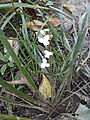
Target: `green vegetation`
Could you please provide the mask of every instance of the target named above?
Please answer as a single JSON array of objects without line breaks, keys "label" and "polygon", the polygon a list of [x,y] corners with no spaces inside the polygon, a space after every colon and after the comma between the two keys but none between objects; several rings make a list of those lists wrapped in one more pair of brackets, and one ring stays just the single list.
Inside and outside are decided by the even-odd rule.
[{"label": "green vegetation", "polygon": [[[54,114],[59,115],[62,110],[60,109],[64,106],[61,105],[66,103],[67,110],[70,102],[71,97],[78,94],[78,92],[82,91],[84,87],[89,86],[89,82],[86,81],[86,83],[78,89],[74,90],[74,88],[72,89],[73,82],[80,78],[84,79],[83,76],[87,77],[83,80],[90,79],[90,69],[87,61],[89,58],[89,52],[86,54],[85,50],[82,48],[82,44],[83,44],[88,31],[88,27],[90,11],[90,8],[87,9],[84,19],[82,20],[82,24],[78,22],[78,31],[76,24],[76,19],[72,17],[66,13],[52,6],[54,1],[46,3],[42,1],[43,5],[38,2],[31,2],[30,0],[26,0],[26,3],[22,3],[21,0],[18,0],[18,2],[14,2],[13,1],[9,3],[0,4],[0,18],[0,46],[3,46],[0,52],[0,61],[2,61],[0,67],[1,76],[0,79],[0,86],[4,92],[0,97],[0,100],[8,104],[11,108],[15,106],[26,107],[30,109],[38,110],[45,114],[47,120]],[[51,86],[51,95],[46,97],[41,93],[39,89],[40,85],[40,80],[42,75],[45,75],[49,81]],[[70,41],[70,31],[65,32],[63,28],[62,16],[64,16],[72,21],[73,25],[73,36]],[[6,115],[0,114],[0,119],[5,120],[16,120],[17,118],[11,114]],[[60,18],[59,25],[55,26],[50,23],[50,18],[52,21],[53,17],[57,19]],[[18,51],[16,52],[9,41],[13,41],[11,40],[18,42]],[[44,56],[44,51],[46,50],[50,51],[50,57],[46,58]],[[14,70],[16,67],[21,74],[22,74],[23,78],[20,75],[20,78]],[[7,74],[9,68],[11,78],[9,76],[6,78],[3,76]],[[33,10],[33,15],[28,14],[29,9],[32,8]],[[42,65],[46,64],[42,68],[41,64],[44,57],[48,61],[43,61]],[[20,82],[22,79],[26,80],[25,84]],[[15,80],[20,80],[19,84],[15,84]],[[26,86],[29,88],[29,92],[24,90]],[[27,118],[19,118],[21,120],[30,120]],[[44,36],[43,30],[47,29],[46,28],[50,31],[46,31]],[[27,27],[27,22],[29,22],[31,26]],[[38,40],[44,39],[45,41],[44,43]],[[19,90],[18,88],[24,84],[24,86]],[[33,20],[37,20],[35,24],[34,24]],[[46,35],[49,40],[45,39]],[[10,82],[14,81],[11,86]],[[67,113],[68,115],[69,111],[65,110]],[[48,45],[43,45],[47,42]],[[50,92],[47,88],[47,92]],[[42,34],[40,33],[42,29]],[[6,50],[8,52],[5,52],[5,48]],[[11,61],[10,57],[13,59]],[[39,14],[38,16],[35,14]],[[45,16],[49,16],[48,18]],[[11,33],[13,33],[11,37]],[[69,102],[67,105],[67,101]],[[71,117],[73,117],[71,113]],[[8,112],[9,114],[9,109]]]}]

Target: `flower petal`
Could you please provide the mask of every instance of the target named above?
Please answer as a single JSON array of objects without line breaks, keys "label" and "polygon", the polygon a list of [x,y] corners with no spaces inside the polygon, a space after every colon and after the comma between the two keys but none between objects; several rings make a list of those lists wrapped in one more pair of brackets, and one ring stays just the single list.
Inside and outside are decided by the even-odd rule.
[{"label": "flower petal", "polygon": [[45,35],[45,31],[44,30],[40,30],[41,35],[45,36],[43,35]]},{"label": "flower petal", "polygon": [[38,36],[38,41],[41,43],[43,43],[44,39],[39,37]]},{"label": "flower petal", "polygon": [[41,68],[45,68],[46,67],[44,63],[41,63],[40,67],[41,65]]},{"label": "flower petal", "polygon": [[47,61],[44,57],[42,60],[41,66],[40,64],[41,68],[49,67],[50,65],[51,64],[47,63]]},{"label": "flower petal", "polygon": [[50,64],[48,63],[44,66],[49,67],[50,67]]},{"label": "flower petal", "polygon": [[47,40],[44,40],[43,45],[46,46],[50,44],[51,43]]},{"label": "flower petal", "polygon": [[45,58],[49,58],[50,55],[47,55],[46,53]]},{"label": "flower petal", "polygon": [[44,37],[44,41],[47,41],[51,38],[50,37],[49,35],[45,35]]},{"label": "flower petal", "polygon": [[45,50],[44,52],[45,54],[45,58],[49,58],[50,55],[53,55],[53,53],[48,51],[49,50]]},{"label": "flower petal", "polygon": [[46,54],[53,55],[53,53],[48,51],[49,50],[45,50],[44,53]]},{"label": "flower petal", "polygon": [[47,62],[47,61],[44,57],[42,60],[45,65]]}]

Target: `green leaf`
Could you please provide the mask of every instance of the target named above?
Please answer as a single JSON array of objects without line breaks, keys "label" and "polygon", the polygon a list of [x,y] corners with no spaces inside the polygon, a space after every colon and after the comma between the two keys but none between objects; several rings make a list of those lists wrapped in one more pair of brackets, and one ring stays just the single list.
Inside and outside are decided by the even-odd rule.
[{"label": "green leaf", "polygon": [[49,1],[44,5],[46,6],[50,6],[54,4],[53,1]]},{"label": "green leaf", "polygon": [[[1,85],[7,90],[10,92],[15,94],[16,95],[20,98],[31,102],[29,102],[31,106],[34,102],[34,104],[38,103],[31,97],[18,90],[6,82],[0,77],[0,85]],[[32,103],[32,104],[31,105],[31,103]]]},{"label": "green leaf", "polygon": [[24,88],[25,85],[19,85],[18,90],[20,90],[20,89]]},{"label": "green leaf", "polygon": [[43,0],[44,3],[48,2],[48,0]]},{"label": "green leaf", "polygon": [[13,66],[14,68],[14,65],[11,61],[10,63],[9,61],[8,66],[12,68]]},{"label": "green leaf", "polygon": [[13,2],[13,5],[12,3],[4,4],[0,4],[0,9],[4,9],[9,8],[7,9],[14,8],[23,7],[28,8],[32,8],[36,9],[34,8],[39,9],[49,9],[47,8],[42,6],[32,5],[24,3]]},{"label": "green leaf", "polygon": [[6,58],[0,51],[0,60],[4,61],[2,62],[7,62]]},{"label": "green leaf", "polygon": [[12,115],[0,114],[0,120],[32,120],[29,118],[23,117],[19,117]]},{"label": "green leaf", "polygon": [[3,75],[5,73],[6,69],[6,64],[4,64],[1,68],[1,74]]},{"label": "green leaf", "polygon": [[31,106],[20,101],[16,101],[8,98],[6,97],[0,96],[0,100],[6,102],[10,104],[15,105],[26,107],[27,105],[27,107],[31,107]]},{"label": "green leaf", "polygon": [[15,62],[18,67],[22,73],[26,78],[30,84],[31,84],[35,91],[38,91],[37,86],[36,86],[34,81],[29,74],[25,68],[22,64],[22,63],[18,58],[14,51],[7,40],[6,38],[5,40],[5,37],[3,33],[4,32],[0,30],[0,39],[5,46],[8,52]]}]

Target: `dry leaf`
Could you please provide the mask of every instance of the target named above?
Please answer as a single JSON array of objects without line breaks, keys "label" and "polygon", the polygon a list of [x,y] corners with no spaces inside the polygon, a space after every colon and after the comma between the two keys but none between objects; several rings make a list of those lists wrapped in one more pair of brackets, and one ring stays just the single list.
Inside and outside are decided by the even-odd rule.
[{"label": "dry leaf", "polygon": [[18,79],[13,81],[8,82],[9,84],[14,85],[27,85],[31,90],[32,86],[23,75],[20,71],[17,71],[16,74],[18,77]]},{"label": "dry leaf", "polygon": [[32,23],[33,21],[34,25],[38,26],[42,26],[43,24],[44,23],[38,20],[33,20]]},{"label": "dry leaf", "polygon": [[39,90],[44,97],[46,98],[50,98],[51,96],[51,86],[49,81],[43,73],[42,78],[42,80],[40,86],[39,85]]},{"label": "dry leaf", "polygon": [[50,18],[50,23],[55,27],[59,26],[60,24],[60,19],[56,18]]},{"label": "dry leaf", "polygon": [[12,85],[22,85],[20,84],[24,85],[27,85],[30,89],[32,87],[30,83],[25,79],[19,79],[21,80],[17,80],[9,82],[8,83]]},{"label": "dry leaf", "polygon": [[[26,27],[34,31],[38,31],[41,27],[42,25],[43,27],[43,22],[42,22],[38,20],[31,20],[33,21],[29,22],[26,23]],[[48,28],[47,23],[44,27],[44,28]]]},{"label": "dry leaf", "polygon": [[71,13],[73,12],[73,10],[71,6],[64,4],[63,7],[68,11]]},{"label": "dry leaf", "polygon": [[53,27],[56,27],[60,25],[60,19],[56,18],[58,17],[53,17],[49,19],[49,16],[46,16],[47,20],[48,18],[51,25],[52,23]]},{"label": "dry leaf", "polygon": [[[17,56],[18,54],[19,47],[18,43],[15,38],[10,38],[10,40],[8,40],[9,43],[13,49]],[[11,56],[9,58],[10,63],[11,62],[13,62],[13,60]],[[7,53],[6,47],[4,50],[4,53]]]},{"label": "dry leaf", "polygon": [[27,28],[33,30],[34,31],[38,31],[40,28],[40,26],[36,26],[33,22],[27,22],[26,25]]}]

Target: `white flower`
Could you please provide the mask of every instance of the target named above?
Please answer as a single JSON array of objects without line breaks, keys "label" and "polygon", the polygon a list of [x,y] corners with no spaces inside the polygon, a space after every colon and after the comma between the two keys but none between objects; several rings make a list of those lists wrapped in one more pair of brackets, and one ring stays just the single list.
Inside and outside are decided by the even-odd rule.
[{"label": "white flower", "polygon": [[45,42],[46,41],[50,39],[50,36],[49,35],[45,35],[44,38]]},{"label": "white flower", "polygon": [[45,58],[49,58],[51,54],[52,56],[53,54],[54,53],[47,51],[49,50],[45,50],[44,52],[45,54]]},{"label": "white flower", "polygon": [[43,43],[44,39],[40,37],[38,37],[38,41],[41,43]]},{"label": "white flower", "polygon": [[47,63],[47,61],[44,57],[42,60],[41,66],[40,64],[41,68],[49,67],[50,65],[51,64]]},{"label": "white flower", "polygon": [[45,41],[43,42],[44,46],[47,46],[51,43],[49,41]]},{"label": "white flower", "polygon": [[45,36],[41,38],[42,37],[38,37],[38,40],[39,42],[44,44],[44,46],[46,46],[50,44],[49,41],[49,37],[50,39],[49,35],[45,35]]},{"label": "white flower", "polygon": [[40,30],[40,34],[44,36],[45,35],[45,31],[44,30]]}]

